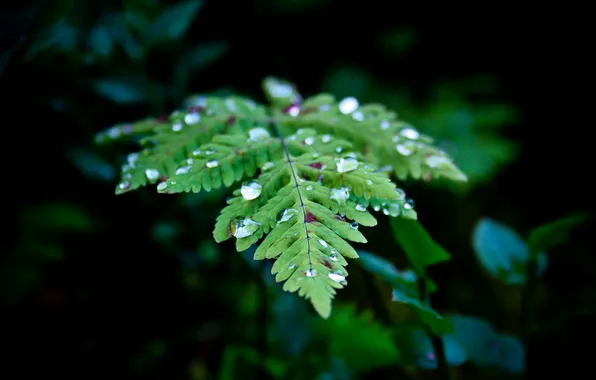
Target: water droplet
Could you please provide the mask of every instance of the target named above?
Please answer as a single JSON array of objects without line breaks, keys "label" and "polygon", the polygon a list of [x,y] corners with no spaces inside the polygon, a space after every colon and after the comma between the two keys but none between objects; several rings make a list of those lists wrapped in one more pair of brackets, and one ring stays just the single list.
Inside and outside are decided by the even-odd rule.
[{"label": "water droplet", "polygon": [[325,248],[329,247],[328,246],[328,244],[325,240],[319,239],[319,241],[320,245],[324,247]]},{"label": "water droplet", "polygon": [[357,111],[352,114],[353,119],[357,120],[358,121],[363,121],[364,119],[364,115],[361,111]]},{"label": "water droplet", "polygon": [[200,116],[197,112],[193,112],[185,115],[184,120],[186,124],[191,125],[198,123],[200,120]]},{"label": "water droplet", "polygon": [[119,126],[115,126],[108,129],[107,134],[110,138],[114,139],[118,138],[121,134],[121,129]]},{"label": "water droplet", "polygon": [[412,209],[413,209],[414,205],[414,201],[411,199],[407,199],[405,205],[404,203],[404,208],[409,210]]},{"label": "water droplet", "polygon": [[398,194],[399,199],[405,199],[406,195],[405,191],[404,190],[400,188],[396,188],[396,191]]},{"label": "water droplet", "polygon": [[331,139],[330,135],[328,135],[326,134],[322,136],[322,140],[325,144],[326,143],[330,142]]},{"label": "water droplet", "polygon": [[304,133],[304,130],[305,129],[301,128],[297,130],[296,133],[296,134],[300,134]]},{"label": "water droplet", "polygon": [[117,186],[122,190],[129,188],[131,186],[129,182],[125,181],[123,182],[122,182]]},{"label": "water droplet", "polygon": [[366,180],[367,185],[371,186],[372,184],[373,186],[373,181],[369,179]]},{"label": "water droplet", "polygon": [[291,270],[295,268],[297,266],[295,265],[297,264],[291,263],[290,264],[288,267],[289,270]]},{"label": "water droplet", "polygon": [[177,169],[175,173],[177,175],[185,174],[189,172],[192,167],[190,166],[182,166]]},{"label": "water droplet", "polygon": [[356,98],[352,97],[345,97],[339,104],[339,109],[341,113],[345,114],[349,114],[353,112],[358,108],[359,104]]},{"label": "water droplet", "polygon": [[330,106],[329,104],[324,104],[319,107],[319,111],[324,112],[325,112],[329,111],[331,107]]},{"label": "water droplet", "polygon": [[247,200],[253,200],[259,197],[262,191],[262,186],[257,182],[253,180],[244,183],[241,187],[241,193],[243,197]]},{"label": "water droplet", "polygon": [[177,132],[181,131],[183,127],[183,125],[180,121],[176,121],[172,126],[172,131]]},{"label": "water droplet", "polygon": [[330,199],[333,200],[337,201],[337,203],[341,205],[346,203],[345,202],[349,197],[349,189],[345,187],[344,188],[336,189],[332,189],[330,193]]},{"label": "water droplet", "polygon": [[216,151],[214,148],[207,148],[209,149],[205,150],[204,154],[207,155],[211,155],[217,152]]},{"label": "water droplet", "polygon": [[234,237],[239,238],[244,238],[252,235],[260,228],[261,224],[249,218],[245,218],[243,219],[237,219],[233,221],[231,226],[232,228],[232,233]]},{"label": "water droplet", "polygon": [[328,276],[331,280],[338,282],[346,281],[345,280],[346,277],[338,273],[329,273]]},{"label": "water droplet", "polygon": [[299,115],[300,111],[300,106],[297,104],[291,104],[286,110],[286,111],[289,115],[293,117],[297,117]]},{"label": "water droplet", "polygon": [[268,89],[272,96],[276,98],[284,98],[292,96],[294,92],[293,86],[289,83],[280,81],[273,80],[268,82]]},{"label": "water droplet", "polygon": [[312,185],[308,185],[306,188],[307,191],[309,191],[313,190],[313,186]]},{"label": "water droplet", "polygon": [[402,139],[398,136],[393,136],[392,138],[392,142],[395,143],[399,142]]},{"label": "water droplet", "polygon": [[248,131],[249,135],[249,141],[255,142],[260,141],[262,141],[270,137],[270,134],[265,128],[259,127],[255,128],[253,128]]},{"label": "water droplet", "polygon": [[349,172],[357,169],[359,165],[359,163],[355,158],[349,157],[345,157],[340,159],[337,163],[337,171],[341,173]]},{"label": "water droplet", "polygon": [[154,181],[158,179],[159,177],[159,172],[155,169],[146,169],[145,172],[145,174],[148,180],[150,181]]},{"label": "water droplet", "polygon": [[139,153],[135,153],[130,153],[127,157],[127,161],[130,168],[134,168],[136,162],[139,157]]},{"label": "water droplet", "polygon": [[[393,217],[397,217],[400,213],[400,208],[399,204],[395,203],[390,203],[390,204],[385,206],[384,210],[384,214],[387,215],[389,215]],[[387,211],[385,214],[385,210]]]},{"label": "water droplet", "polygon": [[227,107],[229,111],[233,112],[237,111],[237,107],[233,99],[231,98],[227,98],[225,101],[226,107]]},{"label": "water droplet", "polygon": [[167,184],[166,182],[162,182],[157,185],[157,189],[158,191],[162,191],[166,189],[167,188]]},{"label": "water droplet", "polygon": [[419,132],[412,128],[405,128],[400,131],[400,133],[401,135],[409,139],[414,140],[419,138]]},{"label": "water droplet", "polygon": [[341,153],[343,150],[343,148],[341,147],[337,147],[336,150],[337,153]]},{"label": "water droplet", "polygon": [[317,273],[316,270],[312,269],[310,269],[306,271],[305,274],[307,277],[311,277],[311,278],[315,276],[316,276]]},{"label": "water droplet", "polygon": [[428,166],[432,168],[449,169],[455,167],[449,158],[450,157],[443,156],[433,155],[425,158],[425,160]]},{"label": "water droplet", "polygon": [[206,167],[210,168],[214,168],[218,166],[218,161],[216,160],[211,160],[213,161],[209,161],[206,163]]},{"label": "water droplet", "polygon": [[358,211],[362,211],[360,212],[366,211],[366,206],[365,206],[361,204],[357,204],[355,208]]},{"label": "water droplet", "polygon": [[401,154],[404,156],[409,156],[415,152],[415,146],[411,144],[405,143],[401,144],[396,145],[396,150]]},{"label": "water droplet", "polygon": [[192,153],[193,156],[197,156],[201,155],[201,149],[199,148],[197,148],[193,150]]},{"label": "water droplet", "polygon": [[354,223],[351,223],[350,227],[356,230],[358,230],[359,226],[360,225],[356,222],[352,222]]},{"label": "water droplet", "polygon": [[268,162],[264,164],[261,169],[262,171],[266,171],[274,167],[274,166],[273,162]]},{"label": "water droplet", "polygon": [[381,121],[380,125],[381,129],[385,130],[390,128],[390,124],[389,120],[385,120]]},{"label": "water droplet", "polygon": [[278,225],[287,221],[288,221],[298,214],[298,211],[294,209],[286,209],[281,211],[278,217],[277,224]]},{"label": "water droplet", "polygon": [[310,146],[311,145],[314,143],[314,137],[307,137],[304,141],[305,144]]},{"label": "water droplet", "polygon": [[329,258],[331,261],[335,262],[339,261],[338,260],[337,252],[334,250],[332,250],[330,255]]},{"label": "water droplet", "polygon": [[194,164],[194,160],[192,158],[188,158],[186,161],[186,162],[188,165],[192,165]]},{"label": "water droplet", "polygon": [[376,210],[376,212],[380,211],[381,207],[379,205],[375,205],[373,208],[375,212]]}]

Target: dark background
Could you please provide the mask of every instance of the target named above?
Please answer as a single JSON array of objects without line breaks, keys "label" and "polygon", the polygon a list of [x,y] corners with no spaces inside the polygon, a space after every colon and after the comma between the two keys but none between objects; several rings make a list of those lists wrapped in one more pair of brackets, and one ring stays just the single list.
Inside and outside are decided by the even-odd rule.
[{"label": "dark background", "polygon": [[[158,25],[133,27],[122,14],[131,10],[153,21],[175,2],[139,1],[74,3],[63,1],[37,3],[2,12],[0,74],[3,109],[4,214],[7,218],[1,267],[3,330],[8,356],[4,356],[6,379],[41,374],[66,377],[97,378],[122,374],[130,378],[207,379],[219,377],[226,348],[235,345],[262,349],[262,332],[274,322],[265,318],[261,281],[247,260],[228,243],[218,246],[210,239],[213,222],[223,204],[226,192],[166,197],[147,189],[115,197],[116,171],[134,144],[94,147],[93,134],[116,123],[172,111],[191,93],[238,93],[263,101],[259,83],[267,74],[293,80],[306,95],[324,91],[386,104],[453,150],[456,161],[466,172],[466,163],[483,162],[464,188],[411,183],[403,186],[413,195],[421,222],[453,256],[453,260],[432,270],[440,289],[432,301],[439,312],[472,314],[490,321],[499,331],[519,335],[520,290],[491,280],[476,261],[469,241],[475,224],[483,215],[507,224],[524,236],[534,227],[569,214],[592,210],[593,156],[589,94],[584,24],[574,18],[581,12],[562,9],[526,11],[502,6],[442,10],[427,3],[422,12],[407,11],[400,3],[296,0],[265,1],[205,1],[180,36],[166,37],[180,20],[174,16]],[[596,293],[594,248],[591,221],[578,228],[565,245],[554,250],[539,287],[538,331],[529,342],[527,375],[532,379],[560,370],[569,375],[591,369]],[[391,253],[398,251],[385,221],[377,229],[365,232],[370,242],[365,248],[401,264]],[[355,279],[336,301],[378,314],[363,281]],[[467,363],[453,372],[456,379],[513,378],[520,376],[481,370]],[[390,378],[427,378],[428,373],[393,368],[361,373]],[[291,373],[306,379],[318,376],[298,368],[318,365],[299,359]],[[463,106],[472,130],[459,129],[456,114]],[[245,363],[247,369],[232,378],[250,378],[257,365]],[[502,110],[491,115],[484,107]],[[332,360],[321,352],[320,361]]]}]

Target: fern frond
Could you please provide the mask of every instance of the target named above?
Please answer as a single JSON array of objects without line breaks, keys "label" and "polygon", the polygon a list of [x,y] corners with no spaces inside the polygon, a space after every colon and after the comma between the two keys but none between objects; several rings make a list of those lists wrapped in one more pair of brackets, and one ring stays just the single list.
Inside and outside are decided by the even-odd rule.
[{"label": "fern frond", "polygon": [[[399,120],[396,113],[379,104],[371,104],[359,105],[356,98],[346,98],[338,102],[332,94],[320,94],[309,98],[299,104],[276,110],[275,117],[283,133],[289,133],[300,128],[313,128],[322,133],[327,133],[344,138],[353,143],[356,149],[364,153],[368,161],[383,167],[383,170],[393,171],[399,180],[410,178],[428,180],[441,177],[457,181],[467,181],[467,177],[457,168],[450,157],[442,150],[432,145],[433,139],[421,133],[405,121]],[[265,81],[264,87],[274,105],[280,94],[287,96],[281,97],[282,102],[292,98],[300,99],[293,85],[278,79],[269,79]],[[285,94],[295,92],[291,97]],[[278,90],[285,87],[286,91]]]},{"label": "fern frond", "polygon": [[255,260],[274,259],[272,273],[284,289],[309,299],[318,313],[325,318],[330,315],[332,302],[337,290],[346,286],[346,259],[359,257],[350,243],[367,243],[358,226],[374,227],[378,222],[370,211],[380,211],[387,216],[417,219],[413,204],[388,176],[392,170],[398,178],[445,177],[462,181],[465,177],[446,154],[432,145],[432,140],[398,119],[394,113],[379,105],[358,106],[354,98],[337,103],[331,95],[314,96],[301,103],[301,97],[294,86],[282,80],[268,78],[263,84],[272,105],[271,111],[245,98],[191,98],[186,112],[176,111],[167,120],[147,119],[137,123],[116,126],[98,135],[99,142],[135,135],[141,137],[142,150],[128,156],[128,162],[122,167],[122,180],[116,190],[117,195],[156,182],[159,193],[170,193],[208,191],[243,181],[217,219],[213,235],[218,243],[235,237],[236,250],[242,251],[259,242],[254,255]]}]

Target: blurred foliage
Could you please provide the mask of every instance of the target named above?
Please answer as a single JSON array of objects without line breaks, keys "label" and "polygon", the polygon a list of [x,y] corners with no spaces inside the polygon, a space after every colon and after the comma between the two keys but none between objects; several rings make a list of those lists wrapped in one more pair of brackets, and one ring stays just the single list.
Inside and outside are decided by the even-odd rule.
[{"label": "blurred foliage", "polygon": [[[0,270],[2,312],[8,317],[2,339],[7,349],[3,378],[45,376],[104,378],[117,373],[132,379],[337,379],[382,378],[429,379],[439,364],[432,334],[422,316],[431,304],[451,325],[440,337],[452,379],[492,379],[541,378],[558,372],[570,377],[585,376],[592,359],[590,347],[595,338],[596,292],[593,220],[574,214],[592,211],[593,196],[582,154],[590,140],[549,132],[544,126],[578,126],[573,117],[580,107],[574,93],[553,88],[557,81],[584,83],[575,70],[547,69],[548,58],[524,67],[523,51],[529,50],[525,30],[537,30],[525,21],[517,26],[506,17],[467,17],[464,23],[446,16],[443,21],[406,21],[393,11],[394,4],[374,2],[348,6],[338,0],[301,0],[240,2],[176,1],[77,2],[63,0],[20,4],[21,9],[1,12],[0,90],[4,96],[5,125],[18,136],[8,144],[29,144],[26,150],[5,160],[10,184],[23,184],[6,197],[8,225]],[[281,291],[271,280],[269,263],[254,263],[251,252],[236,253],[232,245],[212,243],[212,224],[225,201],[223,191],[170,198],[147,192],[115,199],[112,187],[123,146],[92,151],[92,135],[114,123],[167,112],[178,106],[188,93],[228,94],[232,92],[257,97],[256,89],[264,75],[284,76],[304,86],[306,94],[322,91],[388,105],[443,147],[471,179],[466,193],[442,194],[425,183],[404,183],[404,189],[416,191],[419,217],[433,243],[421,248],[425,256],[442,249],[452,260],[423,268],[408,264],[416,247],[392,238],[392,226],[387,222],[370,231],[369,243],[352,270],[350,287],[338,299],[336,313],[326,322],[314,316],[305,302]],[[562,75],[539,76],[549,87],[539,87],[529,77],[536,67]],[[527,112],[540,95],[538,113]],[[564,98],[573,99],[573,108],[563,109]],[[428,294],[420,300],[421,277]],[[19,160],[37,159],[35,168]]]}]

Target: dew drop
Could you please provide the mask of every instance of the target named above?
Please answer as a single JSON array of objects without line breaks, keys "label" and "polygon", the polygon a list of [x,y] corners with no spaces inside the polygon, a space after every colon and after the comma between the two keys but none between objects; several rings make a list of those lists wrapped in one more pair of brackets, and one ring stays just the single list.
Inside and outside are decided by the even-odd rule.
[{"label": "dew drop", "polygon": [[405,137],[409,139],[414,140],[419,138],[419,132],[412,128],[405,128],[400,131],[400,134]]},{"label": "dew drop", "polygon": [[155,169],[146,169],[145,171],[145,175],[149,181],[154,181],[158,179],[159,177],[159,172]]},{"label": "dew drop", "polygon": [[415,146],[412,145],[412,144],[402,143],[404,144],[400,144],[396,145],[396,149],[401,155],[405,156],[409,156],[413,154],[415,150]]},{"label": "dew drop", "polygon": [[403,200],[404,198],[405,200],[406,194],[404,190],[400,188],[396,188],[396,192],[398,193],[398,197]]},{"label": "dew drop", "polygon": [[167,183],[165,182],[160,182],[157,186],[157,190],[160,191],[162,191],[166,189],[167,187]]},{"label": "dew drop", "polygon": [[179,120],[172,125],[172,131],[177,132],[181,131],[183,127],[183,125]]},{"label": "dew drop", "polygon": [[382,121],[381,121],[380,125],[381,129],[385,130],[389,129],[390,125],[390,122],[388,120],[384,120]]},{"label": "dew drop", "polygon": [[343,150],[343,148],[341,147],[337,147],[336,150],[337,153],[341,153]]},{"label": "dew drop", "polygon": [[186,162],[188,165],[192,165],[194,164],[194,160],[192,158],[188,158],[186,161]]},{"label": "dew drop", "polygon": [[290,263],[288,267],[289,270],[291,270],[295,268],[296,266],[296,264],[292,263]]},{"label": "dew drop", "polygon": [[345,157],[340,159],[337,163],[337,171],[341,173],[349,172],[357,169],[359,165],[359,163],[355,158],[351,157]]},{"label": "dew drop", "polygon": [[399,204],[395,203],[390,203],[390,204],[386,206],[385,210],[387,210],[386,216],[387,215],[389,215],[393,217],[397,217],[400,213],[400,208]]},{"label": "dew drop", "polygon": [[373,181],[369,179],[366,180],[367,185],[371,186],[372,184],[373,186]]},{"label": "dew drop", "polygon": [[363,121],[364,119],[364,115],[361,111],[357,111],[352,114],[353,119],[357,120],[358,121]]},{"label": "dew drop", "polygon": [[119,189],[124,190],[130,187],[131,186],[129,182],[125,181],[123,182],[122,182],[118,185]]},{"label": "dew drop", "polygon": [[451,161],[448,157],[444,156],[433,155],[425,158],[425,160],[428,166],[432,168],[449,169],[454,167],[453,163]]},{"label": "dew drop", "polygon": [[249,135],[249,139],[247,140],[254,142],[261,141],[265,140],[270,137],[270,133],[264,128],[260,127],[256,127],[258,128],[253,128],[248,131]]},{"label": "dew drop", "polygon": [[362,211],[360,212],[366,211],[366,206],[365,206],[361,204],[357,204],[355,208],[358,211]]},{"label": "dew drop", "polygon": [[241,193],[243,197],[247,200],[253,200],[259,197],[262,191],[262,186],[257,182],[253,180],[244,183],[241,187]]},{"label": "dew drop", "polygon": [[353,112],[358,108],[359,104],[356,98],[352,97],[345,97],[339,104],[339,109],[341,113],[345,114],[349,114]]},{"label": "dew drop", "polygon": [[127,156],[127,160],[128,164],[131,168],[135,168],[135,164],[139,157],[139,153],[134,152],[136,153],[131,153]]},{"label": "dew drop", "polygon": [[211,160],[206,163],[206,167],[210,168],[214,168],[218,166],[218,161],[216,160]]},{"label": "dew drop", "polygon": [[177,175],[185,174],[189,172],[191,168],[191,166],[184,166],[177,168],[177,169],[175,173]]},{"label": "dew drop", "polygon": [[328,197],[332,200],[336,200],[339,205],[345,204],[345,202],[349,197],[349,189],[345,187],[338,189],[332,189],[330,193],[330,197]]},{"label": "dew drop", "polygon": [[306,188],[307,191],[312,191],[313,190],[313,186],[312,185],[308,185]]},{"label": "dew drop", "polygon": [[404,208],[409,210],[413,209],[414,205],[414,201],[411,199],[407,199],[405,205],[404,203]]},{"label": "dew drop", "polygon": [[324,112],[325,112],[329,111],[331,107],[330,106],[329,104],[324,104],[319,107],[319,111]]},{"label": "dew drop", "polygon": [[330,142],[331,139],[330,135],[328,135],[326,134],[322,136],[322,140],[325,144],[326,143]]},{"label": "dew drop", "polygon": [[304,141],[305,144],[310,146],[311,145],[314,143],[314,137],[307,137]]},{"label": "dew drop", "polygon": [[227,98],[225,101],[226,107],[227,107],[229,111],[233,112],[237,111],[237,107],[233,99],[231,98]]},{"label": "dew drop", "polygon": [[274,167],[274,166],[273,162],[267,162],[262,166],[261,170],[264,171],[266,171]]},{"label": "dew drop", "polygon": [[376,210],[376,212],[380,211],[381,207],[379,205],[375,205],[373,208],[375,212]]},{"label": "dew drop", "polygon": [[191,125],[198,123],[200,120],[200,116],[197,112],[193,112],[185,115],[184,120],[186,124]]},{"label": "dew drop", "polygon": [[110,138],[114,139],[118,138],[121,134],[121,129],[119,126],[115,126],[108,129],[107,134]]},{"label": "dew drop", "polygon": [[392,142],[395,143],[399,142],[402,139],[398,136],[393,136],[392,138]]},{"label": "dew drop", "polygon": [[311,277],[311,278],[315,276],[316,276],[317,273],[316,270],[312,269],[310,269],[306,271],[305,274],[307,277]]},{"label": "dew drop", "polygon": [[203,153],[206,155],[211,155],[217,152],[216,151],[214,148],[209,148]]},{"label": "dew drop", "polygon": [[278,217],[277,224],[278,225],[287,221],[288,221],[298,214],[298,211],[294,209],[286,209],[281,211]]},{"label": "dew drop", "polygon": [[354,223],[351,223],[350,227],[356,230],[358,230],[359,226],[360,225],[356,222],[352,222]]},{"label": "dew drop", "polygon": [[329,247],[328,246],[328,244],[325,240],[319,239],[319,241],[320,245],[324,247],[325,248]]},{"label": "dew drop", "polygon": [[332,250],[330,255],[329,258],[331,261],[335,262],[339,261],[338,260],[337,252],[334,250]]},{"label": "dew drop", "polygon": [[336,282],[340,282],[345,281],[345,279],[346,277],[338,273],[329,273],[328,275],[329,279],[330,279]]},{"label": "dew drop", "polygon": [[297,104],[291,104],[286,110],[286,111],[289,115],[293,117],[297,117],[299,115],[300,111],[300,106]]},{"label": "dew drop", "polygon": [[231,227],[232,231],[232,235],[237,238],[244,238],[252,235],[260,228],[261,224],[249,218],[242,219],[237,219],[233,221]]},{"label": "dew drop", "polygon": [[201,155],[201,149],[199,148],[197,148],[193,150],[192,153],[193,156],[197,156]]}]

